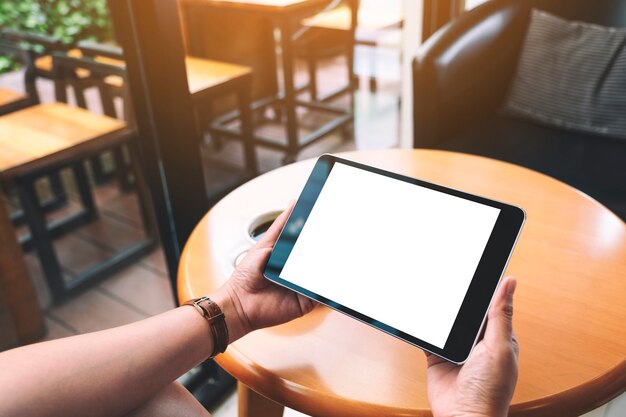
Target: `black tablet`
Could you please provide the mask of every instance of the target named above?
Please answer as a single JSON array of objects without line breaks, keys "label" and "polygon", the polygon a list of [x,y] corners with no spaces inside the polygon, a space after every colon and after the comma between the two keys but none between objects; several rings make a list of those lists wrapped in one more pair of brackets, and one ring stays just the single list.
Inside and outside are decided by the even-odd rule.
[{"label": "black tablet", "polygon": [[463,363],[478,339],[492,298],[509,260],[525,219],[525,212],[517,207],[329,155],[323,155],[318,160],[272,252],[264,271],[266,278],[452,362]]}]

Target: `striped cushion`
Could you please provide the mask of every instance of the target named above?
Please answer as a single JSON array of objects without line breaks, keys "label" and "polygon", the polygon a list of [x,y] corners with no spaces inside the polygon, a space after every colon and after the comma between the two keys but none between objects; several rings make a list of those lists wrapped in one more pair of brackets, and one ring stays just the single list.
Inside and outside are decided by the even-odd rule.
[{"label": "striped cushion", "polygon": [[504,109],[506,113],[533,120],[550,125],[626,139],[626,29],[605,27],[588,23],[566,20],[539,10],[532,10],[532,17],[514,80]]}]

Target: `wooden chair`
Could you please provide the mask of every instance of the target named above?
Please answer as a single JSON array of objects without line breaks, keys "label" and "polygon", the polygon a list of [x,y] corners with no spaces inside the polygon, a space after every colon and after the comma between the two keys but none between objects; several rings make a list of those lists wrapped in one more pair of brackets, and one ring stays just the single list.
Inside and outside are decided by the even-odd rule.
[{"label": "wooden chair", "polygon": [[[56,37],[11,29],[3,29],[2,38],[9,42],[19,44],[23,47],[27,47],[33,54],[33,79],[41,78],[54,81],[54,74],[52,62],[52,53],[57,52],[64,52],[73,57],[82,57],[81,50],[77,48],[73,48],[60,42]],[[98,83],[89,71],[79,68],[71,75],[69,80],[73,90],[77,106],[87,108],[85,91],[90,88],[97,87]],[[106,170],[99,154],[91,158],[90,163],[94,179],[97,184],[102,184],[117,174],[121,189],[125,191],[129,191],[129,183],[122,180],[125,168]],[[120,162],[119,153],[114,150],[114,159],[116,164]],[[35,87],[34,95],[38,104],[39,96]]]},{"label": "wooden chair", "polygon": [[[202,132],[209,131],[213,135],[224,135],[228,137],[243,141],[246,168],[250,175],[258,174],[258,167],[252,140],[253,132],[250,105],[250,95],[252,79],[252,70],[246,66],[202,58],[187,56],[186,61],[188,88],[195,105],[198,122],[198,127]],[[236,94],[238,101],[238,116],[241,122],[241,130],[224,129],[214,126],[210,107],[216,99],[228,94]],[[116,46],[96,44],[91,42],[80,42],[78,46],[83,55],[114,65],[124,66],[122,49]],[[112,75],[100,80],[101,96],[107,98],[102,100],[106,115],[115,111],[112,101],[113,97],[120,97],[124,86],[124,78]],[[127,119],[133,119],[127,110]],[[131,107],[125,102],[125,110]]]},{"label": "wooden chair", "polygon": [[[140,170],[137,165],[136,132],[121,121],[107,116],[96,115],[82,108],[71,107],[67,103],[67,86],[72,84],[72,76],[78,68],[86,70],[98,78],[114,75],[124,77],[124,69],[116,66],[104,64],[88,58],[74,58],[57,52],[53,54],[53,69],[57,102],[37,105],[0,117],[0,181],[13,181],[17,186],[20,199],[31,234],[29,243],[37,252],[49,286],[53,301],[58,302],[118,270],[152,249],[156,238],[147,194],[144,188]],[[70,282],[65,281],[53,244],[53,238],[95,218],[97,214],[83,162],[85,158],[123,144],[130,146],[140,205],[142,211],[146,238],[119,252],[104,262],[81,273]],[[39,203],[34,183],[38,178],[64,168],[71,168],[75,174],[76,184],[80,192],[83,211],[66,219],[62,223],[48,224]]]},{"label": "wooden chair", "polygon": [[[253,124],[251,110],[252,70],[247,66],[188,56],[186,58],[187,76],[190,93],[194,102],[200,130],[209,132],[214,137],[223,136],[243,142],[245,162],[247,170],[250,176],[258,175],[258,167],[253,140]],[[217,99],[229,94],[235,94],[237,98],[238,116],[241,128],[237,130],[225,128],[213,123],[213,113],[209,109]]]},{"label": "wooden chair", "polygon": [[[9,57],[24,66],[24,88],[26,95],[7,90],[1,90],[0,95],[5,99],[4,105],[0,106],[0,115],[7,114],[17,110],[40,103],[35,84],[35,79],[34,62],[36,55],[32,48],[26,46],[20,45],[0,39],[0,55]],[[62,181],[58,172],[51,172],[47,177],[50,190],[50,198],[41,201],[41,207],[46,213],[57,209],[63,207],[67,204],[67,196]],[[23,224],[24,220],[23,211],[18,209],[11,212],[11,219],[16,226]],[[11,196],[15,195],[15,187],[9,183],[5,182],[1,184],[7,195]]]},{"label": "wooden chair", "polygon": [[[296,49],[298,57],[305,60],[307,64],[309,79],[308,90],[313,101],[329,101],[349,92],[351,95],[355,88],[354,59],[355,35],[358,22],[359,0],[333,0],[324,11],[302,22],[303,28],[296,35]],[[317,83],[317,64],[319,60],[342,55],[346,57],[348,84],[344,87],[321,98],[319,97]]]},{"label": "wooden chair", "polygon": [[[379,47],[391,47],[400,49],[401,40],[399,35],[403,25],[403,19],[400,13],[384,8],[380,4],[372,5],[378,7],[366,7],[364,3],[360,3],[354,36],[354,46],[366,46],[371,49],[369,81],[369,89],[373,94],[377,89],[377,80],[375,72],[375,49]],[[337,7],[304,20],[302,25],[318,32],[323,31],[349,34],[351,30],[351,11],[348,4],[341,4]],[[316,77],[317,65],[313,55],[307,51],[302,53],[307,60],[312,98],[317,100],[317,88]],[[347,43],[346,48],[349,48],[349,38],[343,38],[335,36],[337,41]],[[338,56],[341,52],[335,52]]]},{"label": "wooden chair", "polygon": [[378,87],[376,71],[376,51],[380,48],[394,49],[401,51],[403,21],[403,17],[400,10],[389,10],[384,7],[380,3],[368,2],[369,4],[362,2],[359,11],[358,23],[355,35],[355,45],[369,48],[369,61],[370,69],[367,76],[369,83],[369,91],[375,93]]}]

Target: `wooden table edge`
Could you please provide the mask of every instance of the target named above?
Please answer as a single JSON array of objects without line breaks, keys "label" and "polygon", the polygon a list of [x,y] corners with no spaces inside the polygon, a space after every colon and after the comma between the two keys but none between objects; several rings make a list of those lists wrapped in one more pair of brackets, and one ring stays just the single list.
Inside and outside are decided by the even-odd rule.
[{"label": "wooden table edge", "polygon": [[[215,358],[216,362],[225,370],[239,381],[257,393],[298,411],[312,415],[347,416],[345,409],[354,409],[357,416],[403,415],[432,416],[430,409],[412,409],[375,405],[369,403],[349,401],[325,392],[320,392],[301,385],[286,385],[263,369],[252,366],[243,354],[237,351],[236,347],[231,347],[225,353]],[[513,417],[518,416],[549,417],[557,415],[580,415],[590,412],[616,398],[626,391],[626,359],[617,366],[617,367],[593,380],[557,394],[527,402],[511,404],[509,416]],[[319,402],[310,407],[311,399],[323,397],[327,399],[323,404]],[[364,414],[363,409],[372,410]],[[567,403],[567,408],[562,407]]]},{"label": "wooden table edge", "polygon": [[[549,417],[557,415],[565,415],[578,416],[594,410],[623,394],[626,390],[626,359],[610,371],[592,380],[557,394],[531,401],[511,405],[510,416],[518,416]],[[562,407],[567,403],[567,408]]]}]

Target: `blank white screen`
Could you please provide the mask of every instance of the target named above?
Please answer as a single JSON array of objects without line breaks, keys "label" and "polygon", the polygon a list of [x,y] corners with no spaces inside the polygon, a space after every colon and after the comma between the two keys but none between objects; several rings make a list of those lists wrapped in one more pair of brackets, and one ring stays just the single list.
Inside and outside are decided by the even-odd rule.
[{"label": "blank white screen", "polygon": [[444,347],[470,283],[500,212],[498,209],[386,177],[336,162],[279,277],[440,348]]}]

